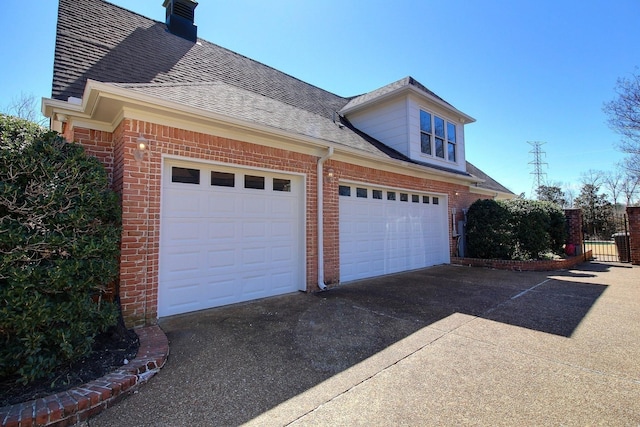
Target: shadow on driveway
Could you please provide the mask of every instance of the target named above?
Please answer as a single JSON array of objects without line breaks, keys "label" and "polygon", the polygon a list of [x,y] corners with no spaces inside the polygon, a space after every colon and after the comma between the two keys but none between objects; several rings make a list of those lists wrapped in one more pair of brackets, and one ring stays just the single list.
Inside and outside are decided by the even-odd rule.
[{"label": "shadow on driveway", "polygon": [[[570,336],[606,287],[588,283],[590,269],[608,268],[593,264],[583,266],[580,272],[554,272],[553,276],[543,272],[514,272],[444,265],[422,270],[347,284],[328,291],[315,294],[299,293],[163,319],[160,324],[170,340],[171,353],[165,368],[135,396],[130,397],[90,422],[90,426],[107,425],[236,425],[247,421],[341,372],[421,329],[456,313],[462,313],[565,337]],[[573,281],[562,280],[562,275],[573,276]]]}]

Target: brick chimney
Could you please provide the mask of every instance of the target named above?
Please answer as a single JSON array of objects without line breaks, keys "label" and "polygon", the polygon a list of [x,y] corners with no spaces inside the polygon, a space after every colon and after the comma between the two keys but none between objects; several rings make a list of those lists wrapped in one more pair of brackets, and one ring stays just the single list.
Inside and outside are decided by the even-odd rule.
[{"label": "brick chimney", "polygon": [[166,23],[168,31],[173,34],[195,43],[197,39],[197,27],[194,23],[194,11],[198,4],[196,1],[190,0],[165,0],[163,5],[166,9]]}]

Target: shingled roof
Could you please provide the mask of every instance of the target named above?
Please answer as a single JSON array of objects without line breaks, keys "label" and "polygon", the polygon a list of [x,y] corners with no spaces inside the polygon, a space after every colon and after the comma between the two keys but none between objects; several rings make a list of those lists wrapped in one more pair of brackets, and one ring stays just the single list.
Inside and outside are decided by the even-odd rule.
[{"label": "shingled roof", "polygon": [[[335,114],[348,106],[353,106],[385,93],[399,86],[410,85],[445,103],[441,98],[411,77],[407,77],[377,90],[356,97],[346,98],[314,86],[273,68],[200,38],[194,43],[168,32],[165,23],[148,18],[103,0],[59,0],[52,93],[52,99],[67,101],[70,97],[81,98],[88,79],[110,84],[153,97],[239,119],[253,122],[343,145],[385,158],[390,158],[461,176],[472,177],[469,173],[415,161],[356,129],[345,119]],[[479,178],[495,182],[483,173]]]},{"label": "shingled roof", "polygon": [[342,109],[343,111],[350,110],[358,106],[383,97],[383,96],[403,88],[411,86],[416,88],[428,95],[436,99],[452,108],[455,108],[453,106],[416,80],[412,77],[408,76],[397,81],[365,94],[351,98],[347,104]]},{"label": "shingled roof", "polygon": [[275,69],[202,39],[195,44],[168,32],[165,23],[153,20],[102,0],[59,0],[52,95],[54,99],[66,100],[70,97],[82,97],[87,78],[102,82],[133,83],[195,83],[220,81],[297,107],[328,118],[345,105],[349,100],[302,81]]}]

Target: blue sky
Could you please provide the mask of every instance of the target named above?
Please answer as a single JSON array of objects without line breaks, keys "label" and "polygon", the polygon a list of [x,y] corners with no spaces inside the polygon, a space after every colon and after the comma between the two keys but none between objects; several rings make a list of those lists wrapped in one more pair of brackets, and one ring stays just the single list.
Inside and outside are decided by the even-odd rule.
[{"label": "blue sky", "polygon": [[[533,179],[529,141],[544,141],[547,181],[579,187],[580,175],[590,169],[611,170],[624,156],[614,148],[620,138],[608,128],[601,105],[614,98],[615,79],[632,74],[640,64],[640,0],[563,1],[539,0],[384,0],[329,0],[315,1],[201,0],[195,14],[200,37],[264,63],[324,89],[344,96],[359,95],[410,75],[477,121],[465,127],[467,159],[516,193],[531,194]],[[57,7],[56,0],[8,2],[0,15],[0,53],[2,57],[0,103],[2,110],[23,93],[39,98],[50,96]],[[114,3],[163,22],[162,0],[113,0]]]}]

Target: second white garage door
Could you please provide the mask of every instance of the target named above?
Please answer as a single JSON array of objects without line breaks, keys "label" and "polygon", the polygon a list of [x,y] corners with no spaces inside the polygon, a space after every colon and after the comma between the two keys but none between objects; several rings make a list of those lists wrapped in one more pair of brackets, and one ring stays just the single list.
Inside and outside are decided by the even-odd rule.
[{"label": "second white garage door", "polygon": [[448,238],[448,224],[446,198],[438,195],[344,184],[340,186],[339,208],[340,274],[342,282],[421,268],[450,262]]},{"label": "second white garage door", "polygon": [[303,177],[299,176],[171,160],[164,163],[163,179],[158,304],[158,317],[166,316],[296,291],[304,288],[305,266],[304,239]]}]

